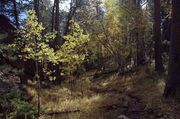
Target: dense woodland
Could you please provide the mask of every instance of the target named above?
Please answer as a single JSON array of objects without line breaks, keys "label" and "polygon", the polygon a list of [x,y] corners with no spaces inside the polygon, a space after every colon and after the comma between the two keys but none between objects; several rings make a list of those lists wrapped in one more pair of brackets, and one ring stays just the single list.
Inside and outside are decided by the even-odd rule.
[{"label": "dense woodland", "polygon": [[180,75],[180,0],[0,0],[0,119],[180,119]]}]

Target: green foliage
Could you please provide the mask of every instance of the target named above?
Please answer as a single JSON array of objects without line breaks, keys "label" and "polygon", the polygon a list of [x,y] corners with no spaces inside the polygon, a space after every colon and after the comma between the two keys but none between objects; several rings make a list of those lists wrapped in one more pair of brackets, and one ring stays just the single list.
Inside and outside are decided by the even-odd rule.
[{"label": "green foliage", "polygon": [[60,61],[59,60],[54,49],[49,46],[50,42],[52,42],[56,36],[56,33],[52,32],[52,33],[50,32],[46,33],[45,29],[42,25],[42,23],[38,22],[38,20],[33,10],[29,10],[31,11],[28,11],[28,17],[25,21],[22,29],[17,31],[18,35],[19,36],[15,39],[14,44],[11,45],[11,48],[15,49],[16,54],[18,54],[19,58],[20,58],[26,61],[27,59],[31,59],[37,62],[43,66],[43,70],[46,75],[49,76],[53,73],[49,70],[47,66],[49,63],[56,64]]},{"label": "green foliage", "polygon": [[11,99],[11,103],[14,107],[13,112],[10,113],[10,118],[12,119],[22,117],[29,117],[33,118],[36,113],[37,115],[37,111],[36,109],[33,105],[26,101],[21,99],[19,97],[17,98]]},{"label": "green foliage", "polygon": [[15,43],[15,47],[20,51],[20,55],[19,56],[24,59],[32,59],[41,63],[48,62],[58,63],[57,62],[57,58],[55,57],[55,53],[53,48],[50,48],[49,43],[49,41],[55,38],[55,33],[51,33],[43,34],[42,36],[42,34],[44,30],[42,23],[39,23],[34,11],[33,10],[29,10],[31,11],[28,11],[28,17],[26,21],[25,22],[23,29],[18,31],[19,36],[16,40]]},{"label": "green foliage", "polygon": [[10,119],[15,119],[24,118],[26,116],[30,118],[32,118],[37,112],[36,108],[29,102],[30,97],[28,96],[20,90],[19,89],[16,84],[15,84],[12,82],[7,82],[8,79],[4,79],[4,77],[0,76],[0,105],[2,109],[1,111],[6,114],[7,118]]},{"label": "green foliage", "polygon": [[12,59],[16,59],[17,57],[17,55],[16,57],[14,53],[16,52],[16,49],[12,47],[14,45],[9,45],[2,43],[0,45],[0,54],[5,57],[8,57]]},{"label": "green foliage", "polygon": [[11,64],[6,64],[6,61],[5,63],[4,59],[8,59],[9,61],[13,61],[12,62],[17,60],[18,58],[16,54],[14,53],[16,53],[16,49],[11,46],[13,45],[2,44],[4,43],[0,44],[0,54],[2,57],[0,59],[3,63],[4,64],[0,65],[0,71],[4,73],[5,74],[9,74],[10,72],[16,75],[18,75],[22,73],[23,72],[23,68],[19,69],[21,68],[16,68],[10,65]]},{"label": "green foliage", "polygon": [[[151,32],[151,24],[148,12],[145,10],[143,10],[139,7],[134,4],[133,1],[126,0],[122,1],[114,0],[105,0],[104,2],[104,6],[106,9],[103,18],[93,19],[92,18],[93,22],[91,24],[92,27],[90,28],[91,36],[90,36],[92,43],[88,45],[90,45],[97,55],[98,59],[100,57],[105,59],[106,58],[110,59],[108,58],[114,59],[115,63],[122,64],[120,63],[126,61],[127,63],[131,63],[129,58],[133,58],[134,62],[136,60],[137,48],[137,44],[143,47],[145,51],[146,50],[148,50],[144,48],[146,46],[142,43],[148,43],[149,40],[151,40],[150,34]],[[99,15],[98,13],[95,15]]]},{"label": "green foliage", "polygon": [[78,24],[78,23],[72,21],[71,24],[71,32],[66,36],[64,36],[65,40],[66,40],[65,42],[58,51],[57,54],[60,60],[63,64],[63,73],[66,74],[70,74],[74,72],[85,60],[87,55],[87,43],[88,43],[90,39],[89,40],[89,35],[84,34],[83,30],[82,30]]},{"label": "green foliage", "polygon": [[67,75],[73,73],[83,62],[86,58],[87,54],[87,49],[86,47],[89,40],[89,35],[84,34],[83,30],[82,30],[78,24],[72,21],[71,26],[71,32],[66,36],[64,36],[65,42],[57,51],[53,51],[55,50],[49,46],[50,42],[52,42],[56,36],[55,33],[50,33],[42,34],[44,33],[44,29],[41,23],[39,23],[36,16],[35,17],[35,12],[31,10],[32,11],[28,11],[28,17],[24,24],[24,25],[23,29],[18,31],[19,36],[15,41],[14,45],[13,45],[19,53],[18,53],[21,58],[25,60],[28,59],[32,59],[44,65],[43,70],[46,74],[50,76],[51,75],[53,71],[50,71],[50,69],[48,69],[48,63],[56,64],[61,63],[62,65],[62,70],[63,70],[62,74]]}]

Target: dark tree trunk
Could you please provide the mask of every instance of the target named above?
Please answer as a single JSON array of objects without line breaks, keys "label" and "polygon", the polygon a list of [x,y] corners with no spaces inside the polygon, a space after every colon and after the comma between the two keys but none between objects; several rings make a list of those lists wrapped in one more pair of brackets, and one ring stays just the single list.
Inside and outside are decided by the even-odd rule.
[{"label": "dark tree trunk", "polygon": [[162,43],[163,41],[162,46],[162,52],[169,53],[169,47],[171,32],[171,19],[170,18],[166,18],[163,23],[162,26],[162,30],[163,28],[162,33]]},{"label": "dark tree trunk", "polygon": [[[78,0],[74,1],[72,0],[70,4],[70,10],[68,16],[67,16],[67,22],[66,22],[65,30],[64,30],[64,35],[67,35],[69,33],[69,27],[71,24],[70,24],[70,21],[72,20],[73,16],[74,16],[78,7],[78,4],[79,4]],[[73,5],[74,3],[75,5]],[[75,2],[75,3],[74,2]]]},{"label": "dark tree trunk", "polygon": [[56,9],[55,12],[56,10],[55,14],[56,12],[55,17],[55,30],[58,31],[60,30],[59,27],[60,20],[59,15],[59,0],[54,0],[55,5]]},{"label": "dark tree trunk", "polygon": [[170,53],[169,67],[168,72],[168,81],[167,81],[165,90],[164,95],[166,97],[172,96],[174,97],[179,96],[180,88],[180,56],[180,0],[172,0],[172,15],[171,32],[171,36]]},{"label": "dark tree trunk", "polygon": [[161,35],[161,31],[160,26],[161,22],[160,11],[160,0],[154,0],[154,24],[153,28],[154,26],[153,31],[154,32],[153,35],[154,35],[153,38],[153,39],[155,43],[155,69],[156,71],[161,72],[163,70],[162,55],[162,48]]},{"label": "dark tree trunk", "polygon": [[34,0],[34,8],[36,15],[39,21],[39,0]]},{"label": "dark tree trunk", "polygon": [[55,4],[56,6],[55,1],[53,6],[52,13],[52,21],[51,22],[52,26],[51,30],[53,33],[54,29],[54,20],[55,8]]},{"label": "dark tree trunk", "polygon": [[18,15],[17,8],[16,0],[13,0],[14,11],[14,15],[16,24],[16,27],[19,28],[19,19]]},{"label": "dark tree trunk", "polygon": [[137,42],[136,40],[137,52],[137,66],[140,66],[141,64],[141,66],[145,64],[145,60],[144,51],[143,41],[139,38],[139,34],[137,30],[136,33],[137,31],[136,36],[136,38]]},{"label": "dark tree trunk", "polygon": [[59,0],[54,0],[55,4],[56,11],[55,9],[56,13],[55,11],[55,27],[54,25],[55,30],[57,33],[54,44],[55,50],[57,50],[62,43],[62,40],[60,36],[60,16],[59,9],[60,11],[59,6]]},{"label": "dark tree trunk", "polygon": [[[59,9],[60,11],[59,4],[60,3],[59,0],[54,0],[55,6],[55,24],[54,28],[57,33],[56,36],[55,40],[53,44],[53,49],[54,47],[55,51],[59,49],[59,48],[63,43],[62,42],[62,38],[60,32],[60,14]],[[58,64],[57,64],[54,66],[55,72],[56,81],[55,81],[57,84],[61,84],[62,79],[61,72],[61,63],[60,63]]]},{"label": "dark tree trunk", "polygon": [[38,100],[37,98],[38,104],[37,103],[38,110],[38,119],[39,119],[41,111],[41,100],[40,93],[41,87],[41,83],[39,75],[39,68],[37,60],[35,63],[36,69],[36,73],[35,77],[38,83],[38,87],[37,85],[38,89],[37,92],[37,96]]},{"label": "dark tree trunk", "polygon": [[20,83],[22,84],[26,84],[24,85],[28,84],[28,81],[26,76],[25,75],[25,74],[21,74],[20,77]]}]

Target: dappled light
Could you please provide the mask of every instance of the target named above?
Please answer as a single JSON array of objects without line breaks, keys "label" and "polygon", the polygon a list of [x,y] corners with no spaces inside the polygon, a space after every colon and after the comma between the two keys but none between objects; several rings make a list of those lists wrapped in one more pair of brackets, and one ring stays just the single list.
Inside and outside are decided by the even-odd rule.
[{"label": "dappled light", "polygon": [[0,119],[180,119],[180,23],[180,0],[78,0],[1,0],[0,3],[0,99]]}]

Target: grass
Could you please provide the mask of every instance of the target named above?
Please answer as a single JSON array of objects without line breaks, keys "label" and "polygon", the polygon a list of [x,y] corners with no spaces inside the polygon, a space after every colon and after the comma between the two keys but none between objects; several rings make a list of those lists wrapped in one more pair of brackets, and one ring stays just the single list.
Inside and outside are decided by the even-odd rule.
[{"label": "grass", "polygon": [[[116,119],[120,115],[125,115],[131,119],[158,119],[162,118],[167,119],[179,119],[180,115],[179,104],[175,101],[162,98],[162,96],[165,84],[166,73],[160,75],[155,72],[151,68],[147,67],[141,67],[138,71],[127,75],[119,76],[116,74],[112,74],[105,77],[103,76],[97,80],[93,79],[92,72],[87,72],[80,78],[74,82],[67,80],[63,85],[59,86],[55,86],[51,88],[43,89],[41,91],[41,105],[42,109],[46,112],[65,112],[69,111],[80,110],[80,112],[76,113],[65,113],[57,115],[45,116],[41,116],[42,119]],[[31,87],[27,87],[31,95],[36,95],[36,90]],[[34,104],[36,101],[36,97],[34,97]]]}]

